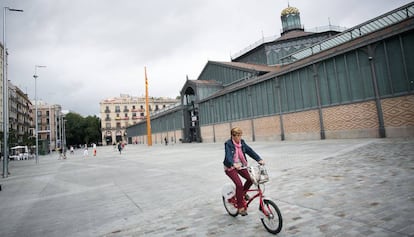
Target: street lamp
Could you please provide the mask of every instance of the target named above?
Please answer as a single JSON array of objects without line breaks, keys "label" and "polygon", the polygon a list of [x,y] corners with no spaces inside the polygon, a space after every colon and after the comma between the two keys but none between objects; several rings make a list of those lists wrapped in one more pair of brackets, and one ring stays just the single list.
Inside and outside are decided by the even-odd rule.
[{"label": "street lamp", "polygon": [[3,178],[7,178],[8,174],[8,140],[7,142],[8,136],[8,83],[6,76],[6,21],[6,14],[7,10],[10,11],[19,12],[23,12],[23,10],[8,8],[10,7],[4,7],[3,18],[3,57],[2,70],[3,76],[2,74],[3,84],[3,119],[3,163]]},{"label": "street lamp", "polygon": [[33,76],[35,80],[35,127],[36,145],[36,164],[40,163],[39,162],[38,155],[38,135],[38,108],[37,91],[37,79],[38,77],[37,72],[37,68],[45,68],[46,66],[39,65],[35,65],[35,72]]}]

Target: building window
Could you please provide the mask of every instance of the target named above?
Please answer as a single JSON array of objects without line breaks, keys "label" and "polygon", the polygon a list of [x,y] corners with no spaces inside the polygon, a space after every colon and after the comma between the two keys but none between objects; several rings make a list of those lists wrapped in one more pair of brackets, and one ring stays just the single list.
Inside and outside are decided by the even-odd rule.
[{"label": "building window", "polygon": [[157,105],[155,105],[155,111],[158,111],[159,110],[159,106]]},{"label": "building window", "polygon": [[109,129],[111,128],[111,123],[106,123],[106,128]]},{"label": "building window", "polygon": [[115,112],[118,113],[120,112],[120,107],[121,106],[117,105],[115,107]]}]

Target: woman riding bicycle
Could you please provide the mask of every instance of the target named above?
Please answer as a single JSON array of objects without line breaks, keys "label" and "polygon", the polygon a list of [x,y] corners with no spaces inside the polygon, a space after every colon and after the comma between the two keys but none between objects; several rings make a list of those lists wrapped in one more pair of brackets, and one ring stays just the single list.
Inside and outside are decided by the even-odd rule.
[{"label": "woman riding bicycle", "polygon": [[[245,154],[247,154],[252,158],[258,162],[259,164],[264,165],[264,161],[252,148],[247,145],[243,139],[241,139],[242,134],[242,130],[238,127],[231,128],[231,138],[225,142],[225,157],[223,162],[226,175],[233,181],[236,187],[236,196],[239,215],[240,214],[243,216],[247,215],[246,208],[246,202],[244,198],[247,190],[251,187],[252,183],[247,169],[241,169],[247,166],[247,160]],[[239,176],[240,175],[246,180],[244,186]]]}]

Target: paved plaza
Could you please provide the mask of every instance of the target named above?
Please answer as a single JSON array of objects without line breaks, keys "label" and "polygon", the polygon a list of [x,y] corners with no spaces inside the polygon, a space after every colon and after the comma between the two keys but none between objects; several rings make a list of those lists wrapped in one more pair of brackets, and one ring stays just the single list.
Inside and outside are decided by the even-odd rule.
[{"label": "paved plaza", "polygon": [[[97,156],[83,156],[83,150],[78,150],[63,161],[56,155],[41,156],[38,164],[33,160],[11,161],[9,167],[11,174],[7,179],[0,178],[0,237],[97,236],[119,237],[124,236],[208,236],[212,237],[249,236],[274,236],[266,231],[259,220],[257,200],[249,207],[247,216],[232,217],[227,214],[221,201],[221,187],[231,181],[223,172],[224,143],[167,145],[155,144],[151,147],[143,145],[128,145],[120,155],[113,147],[98,147]],[[283,230],[276,236],[370,236],[374,237],[389,236],[403,237],[414,236],[414,139],[351,139],[344,140],[248,142],[265,160],[270,179],[264,194],[278,205],[283,215]]]}]

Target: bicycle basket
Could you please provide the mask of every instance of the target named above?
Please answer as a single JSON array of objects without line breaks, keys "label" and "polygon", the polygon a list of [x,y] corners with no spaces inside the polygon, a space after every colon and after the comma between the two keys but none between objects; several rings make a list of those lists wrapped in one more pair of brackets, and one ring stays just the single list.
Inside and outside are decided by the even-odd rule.
[{"label": "bicycle basket", "polygon": [[260,165],[261,166],[252,166],[248,167],[248,171],[251,179],[254,184],[261,184],[265,183],[269,181],[269,177],[267,171],[264,166]]}]

